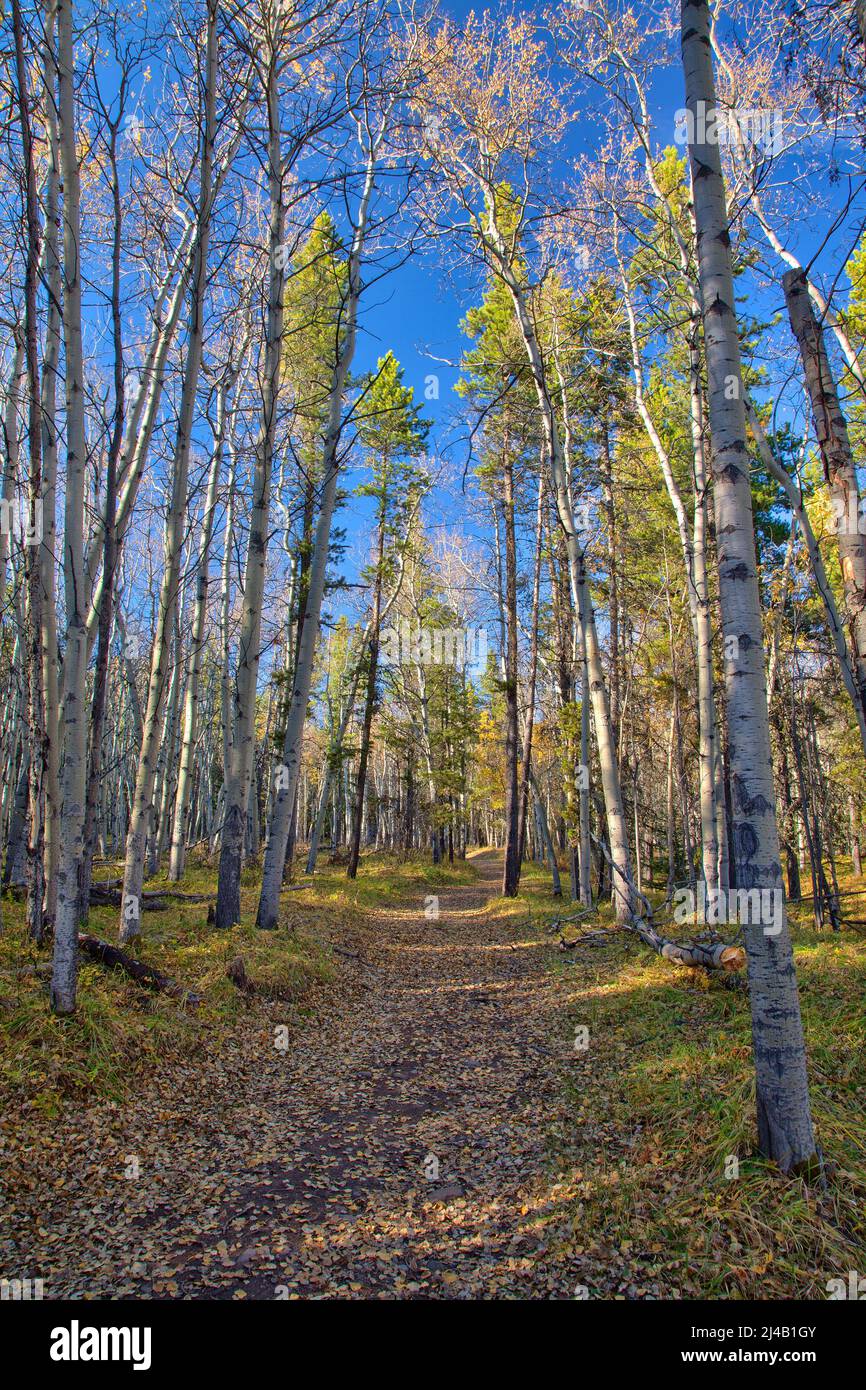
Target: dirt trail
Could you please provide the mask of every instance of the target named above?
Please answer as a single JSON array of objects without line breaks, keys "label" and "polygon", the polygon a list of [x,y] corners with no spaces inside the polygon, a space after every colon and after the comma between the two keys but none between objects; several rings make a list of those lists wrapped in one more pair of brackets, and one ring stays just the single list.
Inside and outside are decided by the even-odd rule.
[{"label": "dirt trail", "polygon": [[[177,1096],[168,1110],[116,1112],[110,1159],[71,1176],[67,1196],[43,1214],[42,1234],[32,1237],[49,1296],[217,1298],[366,1297],[572,1297],[582,1274],[556,1238],[558,1199],[548,1162],[548,1133],[561,1114],[560,1067],[569,1054],[558,1015],[565,1001],[549,969],[549,939],[491,919],[486,909],[499,890],[500,856],[476,855],[477,883],[440,891],[438,918],[426,915],[424,904],[374,911],[346,945],[354,956],[342,958],[357,987],[336,995],[281,1055],[264,1040],[261,1057],[235,1059],[234,1069],[200,1094]],[[128,1155],[136,1156],[141,1175],[133,1182],[104,1182],[105,1173]]]}]

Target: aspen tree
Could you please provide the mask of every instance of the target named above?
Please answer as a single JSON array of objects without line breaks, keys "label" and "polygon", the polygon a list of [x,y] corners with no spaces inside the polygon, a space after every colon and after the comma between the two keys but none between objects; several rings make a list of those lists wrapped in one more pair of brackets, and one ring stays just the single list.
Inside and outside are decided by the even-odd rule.
[{"label": "aspen tree", "polygon": [[204,120],[196,234],[189,291],[190,323],[178,426],[171,472],[171,493],[165,532],[165,560],[160,590],[143,729],[130,825],[127,837],[119,934],[123,942],[140,934],[141,896],[144,876],[146,843],[157,764],[159,732],[167,689],[179,586],[181,554],[185,531],[189,462],[194,414],[203,347],[205,303],[208,278],[208,250],[212,215],[214,151],[217,130],[216,111],[219,64],[218,0],[207,0],[207,13],[204,97]]},{"label": "aspen tree", "polygon": [[[784,891],[775,805],[744,400],[731,259],[731,240],[718,145],[703,134],[689,144],[707,369],[714,497],[717,528],[720,602],[727,649],[725,663],[733,801],[734,841],[732,847],[738,887]],[[783,1171],[808,1170],[816,1161],[806,1070],[806,1057],[790,934],[785,921],[776,935],[754,921],[744,928],[749,969],[759,1146]],[[681,37],[687,108],[696,122],[700,102],[708,113],[715,110],[715,90],[709,34],[709,0],[684,0],[681,10]]]}]

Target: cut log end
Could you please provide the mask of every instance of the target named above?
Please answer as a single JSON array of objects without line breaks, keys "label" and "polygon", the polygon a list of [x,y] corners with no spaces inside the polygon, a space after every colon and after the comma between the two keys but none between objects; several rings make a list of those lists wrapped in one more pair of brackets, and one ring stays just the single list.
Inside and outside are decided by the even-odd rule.
[{"label": "cut log end", "polygon": [[729,945],[720,949],[718,959],[719,967],[727,972],[737,972],[744,968],[746,961],[746,952],[742,946]]}]

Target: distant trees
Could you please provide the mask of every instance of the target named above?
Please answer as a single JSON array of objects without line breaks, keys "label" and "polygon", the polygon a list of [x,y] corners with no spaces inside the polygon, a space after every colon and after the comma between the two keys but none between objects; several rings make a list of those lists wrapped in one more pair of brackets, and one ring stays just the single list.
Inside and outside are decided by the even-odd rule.
[{"label": "distant trees", "polygon": [[351,49],[347,55],[345,118],[351,129],[349,149],[341,151],[338,177],[348,211],[349,230],[346,236],[346,276],[336,321],[321,443],[320,494],[283,743],[280,779],[274,794],[257,917],[260,929],[275,928],[279,914],[279,896],[300,778],[303,734],[318,636],[343,439],[345,398],[355,353],[364,268],[370,253],[369,244],[388,220],[384,199],[377,215],[378,182],[384,165],[400,171],[400,152],[394,142],[412,69],[403,55],[382,57],[373,51],[373,40],[381,36],[376,18],[370,31],[362,24],[357,37],[357,58]]},{"label": "distant trees", "polygon": [[429,481],[416,462],[423,453],[430,425],[422,419],[420,407],[415,405],[413,388],[402,385],[402,371],[391,352],[378,362],[376,373],[360,407],[359,441],[370,461],[371,481],[361,487],[360,494],[372,498],[374,506],[371,615],[366,630],[366,686],[361,727],[347,876],[354,879],[359,865],[364,804],[373,719],[377,701],[378,664],[385,587],[393,588],[400,560],[399,550],[408,543],[412,518]]},{"label": "distant trees", "polygon": [[[430,154],[442,188],[433,218],[452,217],[452,229],[469,238],[469,249],[507,289],[536,395],[545,453],[551,473],[551,487],[566,545],[574,619],[585,647],[613,874],[612,888],[618,921],[626,920],[634,904],[628,840],[610,716],[610,703],[572,491],[561,423],[554,405],[556,394],[518,254],[525,222],[535,211],[540,193],[532,180],[534,160],[560,138],[569,120],[547,75],[547,62],[525,20],[509,19],[503,35],[488,19],[470,22],[459,36],[446,24],[424,43],[423,54],[426,82],[422,97],[426,148]],[[504,218],[500,191],[512,168],[520,170],[522,182],[509,193],[518,211]]]}]

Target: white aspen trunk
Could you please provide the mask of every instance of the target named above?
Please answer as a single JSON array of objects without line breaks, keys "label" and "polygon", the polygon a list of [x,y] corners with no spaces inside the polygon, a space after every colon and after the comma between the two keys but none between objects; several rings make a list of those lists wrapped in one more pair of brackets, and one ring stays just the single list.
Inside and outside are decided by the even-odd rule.
[{"label": "white aspen trunk", "polygon": [[215,926],[224,930],[240,919],[240,877],[244,852],[255,741],[254,716],[260,654],[261,623],[267,553],[271,482],[282,366],[285,280],[283,243],[285,234],[284,182],[277,55],[269,54],[265,95],[268,115],[269,257],[269,287],[261,422],[256,447],[253,502],[244,581],[243,611],[234,694],[234,716],[230,724],[231,738],[225,770],[224,805],[220,850]]},{"label": "white aspen trunk", "polygon": [[50,165],[46,181],[43,258],[48,289],[48,301],[41,387],[42,428],[42,532],[39,554],[42,595],[42,646],[46,760],[44,781],[45,799],[45,920],[53,925],[56,917],[60,814],[60,710],[55,569],[57,550],[56,511],[57,443],[56,402],[58,366],[62,328],[60,307],[62,299],[61,272],[57,240],[58,198],[60,178],[58,133],[54,94],[54,41],[55,13],[52,5],[47,15],[43,59],[47,140]]},{"label": "white aspen trunk", "polygon": [[[166,377],[166,366],[189,283],[194,271],[200,238],[201,220],[185,229],[155,299],[159,306],[138,388],[128,415],[119,472],[116,520],[118,555],[130,522],[156,424]],[[98,572],[102,551],[104,523],[100,517],[87,555],[86,570],[90,605],[87,623],[89,651],[96,639],[104,574]],[[210,209],[230,168],[240,141],[247,102],[244,98],[237,119],[238,129],[219,162],[211,187]],[[162,306],[167,296],[170,300],[164,316]]]},{"label": "white aspen trunk", "polygon": [[179,881],[184,874],[186,826],[198,725],[199,687],[207,610],[210,556],[226,426],[226,400],[232,384],[231,376],[226,376],[218,386],[214,448],[202,518],[197,569],[194,608],[186,673],[181,751],[173,819],[168,876],[171,881]]},{"label": "white aspen trunk", "polygon": [[[26,217],[26,252],[24,272],[24,331],[28,405],[28,499],[34,510],[42,504],[42,421],[39,397],[39,338],[38,295],[40,226],[30,113],[30,102],[24,32],[19,0],[13,0],[12,6],[18,114],[20,123]],[[13,595],[25,654],[29,733],[26,761],[28,766],[29,831],[27,850],[28,913],[30,937],[39,945],[43,940],[44,864],[42,822],[43,800],[42,778],[44,763],[44,704],[42,683],[41,590],[38,562],[33,546],[26,546],[22,564],[27,595]],[[12,454],[17,451],[17,434],[6,439],[10,472],[14,465]]]},{"label": "white aspen trunk", "polygon": [[713,682],[712,628],[706,558],[706,492],[708,484],[706,473],[703,406],[698,339],[700,324],[697,318],[690,325],[689,358],[690,406],[694,469],[694,507],[692,549],[692,582],[695,598],[696,661],[698,680],[700,810],[703,875],[708,893],[719,887],[720,855],[716,801],[716,748],[717,736]]},{"label": "white aspen trunk", "polygon": [[[26,699],[20,676],[14,683],[12,712],[5,710],[4,729],[8,742],[2,768],[3,814],[0,826],[0,842],[5,848],[2,882],[7,885],[13,857],[11,830],[13,814],[18,803],[17,789],[22,783],[25,795],[29,782],[27,738],[20,740],[20,767],[18,730]],[[0,496],[5,507],[5,515],[10,516],[15,505],[19,462],[18,432],[21,401],[21,382],[25,356],[24,333],[15,325],[13,357],[3,410],[4,452],[4,469]],[[21,672],[24,667],[24,645],[28,634],[16,611],[17,631],[12,648],[10,683],[13,671]],[[0,593],[6,595],[7,571],[10,554],[11,527],[4,525],[0,527]],[[35,304],[36,265],[32,263],[33,285],[32,297]]]},{"label": "white aspen trunk", "polygon": [[173,462],[171,498],[165,533],[165,565],[160,591],[143,730],[130,825],[127,840],[119,933],[121,941],[129,941],[140,933],[140,908],[145,862],[146,838],[151,814],[159,730],[166,691],[170,645],[178,599],[181,555],[185,528],[189,456],[204,333],[204,312],[207,283],[207,258],[212,207],[213,152],[216,135],[216,94],[218,67],[217,0],[208,0],[205,81],[205,119],[199,193],[199,206],[190,295],[190,327]]},{"label": "white aspen trunk", "polygon": [[[19,450],[18,443],[19,422],[21,406],[21,385],[25,356],[25,341],[20,326],[16,325],[14,333],[14,349],[8,384],[5,393],[3,420],[5,450],[3,479],[0,491],[6,515],[11,515],[15,502],[15,493],[18,483]],[[4,594],[6,590],[10,552],[11,527],[3,525],[0,529],[0,589]]]},{"label": "white aspen trunk", "polygon": [[486,235],[498,261],[499,272],[511,295],[517,323],[529,361],[540,409],[559,520],[566,542],[573,602],[582,626],[611,857],[615,867],[612,873],[615,917],[620,925],[628,920],[633,910],[631,865],[625,816],[610,717],[610,708],[593,608],[587,582],[584,553],[578,537],[558,423],[555,417],[540,348],[522,287],[511,269],[504,241],[495,225],[492,190],[487,190],[489,212]]},{"label": "white aspen trunk", "polygon": [[[743,391],[730,247],[730,232],[718,145],[704,139],[689,144],[707,367],[722,620],[726,643],[725,666],[734,826],[733,850],[738,888],[761,888],[784,894],[776,819],[758,582]],[[753,921],[743,927],[748,959],[760,1150],[784,1171],[808,1169],[816,1162],[807,1080],[805,1051],[791,941],[786,920],[774,916],[772,924]],[[687,106],[695,123],[700,102],[714,117],[716,105],[709,36],[708,0],[682,0],[681,37]]]},{"label": "white aspen trunk", "polygon": [[[128,415],[118,477],[118,495],[115,521],[117,533],[118,553],[130,519],[147,458],[162,396],[167,359],[181,311],[192,267],[195,248],[195,236],[187,230],[174,257],[170,271],[160,287],[159,305],[170,291],[175,271],[181,267],[165,319],[158,318],[153,330],[151,341],[136,395]],[[90,604],[87,623],[89,651],[96,641],[105,575],[100,570],[104,544],[104,518],[99,517],[86,558],[86,576]]]},{"label": "white aspen trunk", "polygon": [[370,147],[348,263],[348,287],[344,308],[345,338],[339,349],[331,381],[322,462],[323,486],[307,591],[304,617],[283,746],[283,774],[274,800],[256,924],[263,930],[277,927],[279,916],[279,896],[300,770],[304,727],[318,633],[329,547],[330,531],[339,471],[338,449],[341,435],[343,398],[356,343],[358,305],[361,292],[360,271],[366,236],[369,207],[375,184],[377,145]]},{"label": "white aspen trunk", "polygon": [[65,354],[66,458],[64,538],[64,591],[67,626],[64,647],[64,693],[62,719],[63,760],[55,938],[51,988],[52,1007],[61,1015],[74,1012],[76,997],[79,873],[83,850],[88,724],[86,694],[87,659],[87,594],[85,580],[85,541],[86,457],[81,299],[81,267],[80,186],[75,120],[75,89],[72,0],[57,1],[58,134],[63,196],[63,325]]},{"label": "white aspen trunk", "polygon": [[154,794],[152,800],[152,822],[148,863],[148,874],[153,877],[158,873],[168,837],[169,825],[168,807],[173,783],[175,752],[177,741],[178,712],[185,673],[182,657],[182,641],[179,606],[175,604],[174,631],[172,641],[172,668],[161,740]]},{"label": "white aspen trunk", "polygon": [[228,494],[225,516],[220,596],[221,708],[221,721],[223,772],[223,791],[229,767],[232,728],[231,705],[231,639],[230,623],[232,582],[231,565],[232,553],[231,538],[233,533],[236,496],[237,455],[233,434],[229,433],[228,441],[229,459]]},{"label": "white aspen trunk", "polygon": [[706,563],[706,479],[699,355],[696,338],[699,327],[699,305],[690,303],[689,346],[690,422],[693,448],[694,514],[691,533],[685,506],[667,451],[646,405],[637,324],[628,277],[620,263],[620,278],[630,335],[635,405],[657,457],[675,516],[686,575],[686,587],[695,645],[695,659],[698,687],[699,760],[702,866],[707,889],[717,889],[719,877],[719,848],[715,786],[715,755],[716,733],[712,664],[712,631]]}]

